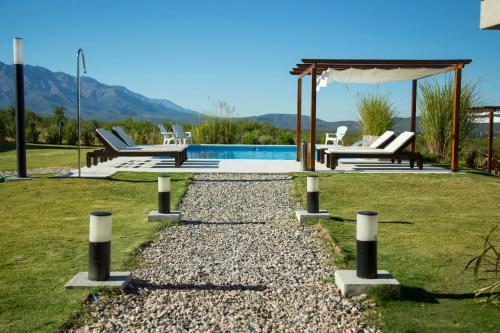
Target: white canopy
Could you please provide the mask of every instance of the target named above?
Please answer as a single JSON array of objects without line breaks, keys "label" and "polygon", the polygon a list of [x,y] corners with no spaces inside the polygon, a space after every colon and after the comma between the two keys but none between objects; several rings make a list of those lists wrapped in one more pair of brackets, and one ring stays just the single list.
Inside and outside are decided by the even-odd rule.
[{"label": "white canopy", "polygon": [[383,83],[407,80],[415,80],[438,74],[444,73],[454,69],[454,67],[446,67],[444,68],[407,68],[385,69],[374,68],[372,69],[360,69],[352,68],[340,70],[329,68],[321,74],[321,75],[317,80],[317,91],[333,82],[356,83],[376,84]]},{"label": "white canopy", "polygon": [[[489,113],[478,113],[474,120],[474,123],[478,124],[489,123]],[[500,123],[500,117],[495,115],[494,114],[493,123]]]}]

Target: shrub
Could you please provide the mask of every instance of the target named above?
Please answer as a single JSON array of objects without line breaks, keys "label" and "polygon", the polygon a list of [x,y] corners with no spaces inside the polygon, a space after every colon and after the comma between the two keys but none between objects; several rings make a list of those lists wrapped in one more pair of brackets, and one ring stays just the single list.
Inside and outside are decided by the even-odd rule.
[{"label": "shrub", "polygon": [[243,134],[242,139],[242,143],[245,144],[258,144],[259,142],[259,131],[257,130],[252,130],[254,131],[250,131]]},{"label": "shrub", "polygon": [[394,109],[387,95],[373,94],[369,94],[358,97],[357,107],[361,131],[363,135],[381,135],[386,131],[391,129],[393,125],[393,119],[395,115]]},{"label": "shrub", "polygon": [[[422,83],[420,87],[419,99],[420,125],[422,129],[424,142],[430,153],[437,155],[441,159],[448,155],[451,144],[453,111],[454,103],[454,83],[450,76],[442,83],[436,81]],[[477,88],[477,84],[464,83],[462,87],[460,99],[460,124],[459,139],[461,144],[459,153],[467,145],[470,133],[474,125],[474,114],[468,110],[472,107],[479,105],[480,99]]]},{"label": "shrub", "polygon": [[26,133],[26,138],[27,142],[34,143],[38,143],[39,141],[40,134],[41,132],[37,130],[36,124],[32,122],[30,123],[29,124]]},{"label": "shrub", "polygon": [[59,134],[59,130],[57,126],[53,124],[54,125],[50,125],[47,129],[45,140],[47,143],[52,144],[60,144],[62,140],[62,139]]},{"label": "shrub", "polygon": [[6,140],[6,128],[1,118],[0,121],[0,142],[2,142]]},{"label": "shrub", "polygon": [[93,124],[85,123],[84,123],[81,128],[81,139],[82,145],[87,146],[92,146],[94,145],[95,135],[95,130],[94,126],[91,125]]},{"label": "shrub", "polygon": [[72,121],[65,126],[64,131],[64,141],[69,145],[76,145],[78,142],[78,135],[76,126]]},{"label": "shrub", "polygon": [[[3,135],[4,137],[2,141],[7,139],[8,138],[15,138],[15,112],[14,108],[10,107],[8,107],[0,111],[0,121],[3,125]],[[2,131],[1,128],[0,131]]]},{"label": "shrub", "polygon": [[293,145],[295,142],[294,134],[289,131],[285,131],[280,133],[277,140],[277,144],[284,145]]},{"label": "shrub", "polygon": [[208,113],[200,124],[193,129],[193,138],[195,143],[229,144],[236,143],[236,130],[235,121],[231,119],[235,114],[235,107],[223,101],[219,100],[211,103],[215,111]]},{"label": "shrub", "polygon": [[268,135],[261,135],[258,140],[259,143],[262,144],[270,144],[274,141],[273,140],[272,136]]},{"label": "shrub", "polygon": [[470,151],[465,155],[465,162],[468,167],[472,168],[476,168],[480,162],[481,156],[480,152],[476,149],[474,149]]}]

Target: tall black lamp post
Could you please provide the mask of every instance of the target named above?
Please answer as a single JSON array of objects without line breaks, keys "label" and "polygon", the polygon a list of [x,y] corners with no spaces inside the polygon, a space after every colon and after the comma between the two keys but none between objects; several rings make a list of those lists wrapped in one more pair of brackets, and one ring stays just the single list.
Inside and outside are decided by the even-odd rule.
[{"label": "tall black lamp post", "polygon": [[16,138],[17,160],[17,167],[18,177],[23,178],[27,178],[26,161],[25,123],[25,114],[24,91],[24,81],[23,58],[23,39],[17,37],[13,39],[14,73],[14,83],[16,91]]}]

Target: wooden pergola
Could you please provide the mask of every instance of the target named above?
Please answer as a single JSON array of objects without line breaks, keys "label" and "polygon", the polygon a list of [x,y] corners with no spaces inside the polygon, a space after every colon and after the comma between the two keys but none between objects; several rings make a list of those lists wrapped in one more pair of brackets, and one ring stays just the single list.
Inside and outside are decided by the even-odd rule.
[{"label": "wooden pergola", "polygon": [[488,113],[488,151],[487,168],[488,172],[492,172],[492,164],[494,156],[493,153],[493,136],[494,122],[494,118],[495,112],[500,111],[500,106],[484,106],[480,107],[475,107],[470,109],[471,112],[478,113]]},{"label": "wooden pergola", "polygon": [[[454,71],[455,75],[454,88],[454,99],[451,160],[451,171],[458,171],[459,128],[460,124],[459,114],[460,106],[461,82],[461,74],[463,67],[471,62],[471,59],[449,60],[384,60],[346,59],[302,59],[302,63],[296,65],[289,73],[298,77],[297,88],[297,125],[296,129],[297,161],[300,161],[300,157],[302,102],[302,78],[311,75],[310,127],[310,139],[307,154],[307,167],[308,171],[315,171],[315,165],[316,113],[317,76],[327,70],[331,69],[339,71],[351,69],[365,70],[378,69],[392,70],[395,69],[432,69],[450,71]],[[416,121],[417,79],[413,79],[412,84],[411,109],[410,123],[409,130],[415,132],[416,128]],[[410,146],[411,152],[415,151],[415,141]]]}]

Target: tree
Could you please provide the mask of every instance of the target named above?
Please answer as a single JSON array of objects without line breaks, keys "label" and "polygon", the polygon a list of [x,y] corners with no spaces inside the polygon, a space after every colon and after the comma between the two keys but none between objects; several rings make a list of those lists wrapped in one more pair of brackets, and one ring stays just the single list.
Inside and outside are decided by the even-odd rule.
[{"label": "tree", "polygon": [[67,119],[64,112],[64,107],[62,106],[56,106],[53,111],[56,122],[56,124],[58,131],[58,143],[60,144],[62,143],[63,133],[63,128],[67,120]]}]

